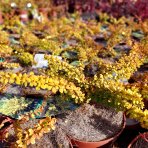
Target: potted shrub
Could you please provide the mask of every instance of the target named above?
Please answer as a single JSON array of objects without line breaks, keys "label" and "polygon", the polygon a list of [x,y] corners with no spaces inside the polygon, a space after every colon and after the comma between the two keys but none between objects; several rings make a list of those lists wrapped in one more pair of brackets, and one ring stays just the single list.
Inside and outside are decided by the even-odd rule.
[{"label": "potted shrub", "polygon": [[0,139],[1,141],[5,139],[3,139],[4,137],[4,136],[11,127],[11,126],[14,121],[13,119],[7,116],[5,116],[1,114],[0,117],[0,136],[1,134]]},{"label": "potted shrub", "polygon": [[[111,108],[107,108],[103,106],[97,105],[91,105],[85,104],[78,109],[73,112],[68,113],[65,118],[58,119],[58,122],[71,140],[73,144],[74,145],[81,148],[90,147],[90,148],[101,147],[105,145],[110,144],[120,135],[123,130],[125,126],[125,117],[124,117],[122,112],[117,113],[116,111]],[[111,129],[113,129],[116,131],[111,131]],[[112,118],[112,121],[108,120]]]},{"label": "potted shrub", "polygon": [[[109,140],[104,142],[102,145],[115,140],[116,138],[121,132],[124,127],[124,117],[122,111],[126,111],[127,115],[131,118],[137,119],[144,128],[147,128],[147,111],[144,107],[143,97],[139,88],[131,85],[128,81],[133,73],[142,65],[147,57],[147,43],[146,28],[141,24],[137,24],[131,20],[126,19],[124,18],[119,21],[113,18],[110,18],[111,23],[106,20],[101,20],[101,24],[94,21],[83,21],[77,14],[70,16],[70,19],[64,17],[39,24],[37,23],[35,27],[46,31],[44,38],[39,38],[34,34],[32,32],[32,27],[24,26],[20,38],[20,46],[12,45],[12,50],[8,52],[9,57],[13,55],[16,59],[16,61],[22,65],[22,70],[15,72],[10,68],[4,71],[0,70],[0,84],[4,86],[7,85],[13,85],[28,89],[32,95],[33,91],[35,88],[38,95],[40,91],[45,90],[46,94],[45,102],[52,99],[48,96],[52,95],[52,97],[59,96],[61,102],[66,100],[73,101],[78,105],[78,109],[67,114],[66,115],[62,122],[58,122],[70,137],[74,136],[75,143],[78,138],[81,142],[85,141],[87,143],[96,142],[106,140],[106,138],[110,138]],[[66,128],[66,123],[79,123],[76,115],[83,114],[88,119],[84,123],[90,127],[95,126],[96,130],[94,134],[94,139],[88,139],[72,135]],[[36,130],[38,136],[40,132],[49,131],[52,127],[50,126],[55,120],[47,117],[43,121],[47,123],[50,127],[45,127],[45,131],[42,122],[34,127],[36,128],[26,130],[24,139],[22,133],[22,129],[19,125],[16,125],[16,134],[18,137],[18,143],[21,147],[22,144],[29,145],[32,140],[32,144],[37,137],[32,134],[32,130]],[[33,51],[34,47],[36,47],[36,52],[43,50],[49,51],[43,53],[51,53],[44,55],[44,59],[48,64],[42,68],[33,66],[35,52]],[[135,29],[140,28],[144,31],[144,37],[139,42],[133,41],[131,34],[135,24],[136,25]],[[99,128],[98,124],[102,125],[104,121],[108,127],[109,136],[104,130],[106,134],[103,138],[99,139]],[[106,43],[105,47],[97,44],[94,40],[94,36],[96,36],[102,33]],[[123,47],[121,52],[116,51],[121,49],[122,42],[123,43],[131,47],[127,53]],[[27,120],[33,116],[35,116],[33,112],[26,115]],[[114,119],[117,115],[119,120],[112,120],[110,116],[114,115]],[[103,118],[101,115],[105,111],[106,113]],[[111,131],[113,125],[115,132]],[[86,126],[83,126],[81,130],[88,131],[83,129]],[[29,26],[34,26],[34,22]],[[60,120],[60,114],[57,118]],[[31,137],[27,138],[30,133]],[[126,23],[129,25],[127,29]],[[14,48],[16,52],[12,52]],[[62,56],[59,60],[58,56]],[[83,121],[84,117],[79,121]],[[41,107],[44,109],[45,105]],[[70,120],[70,119],[74,119],[76,121]],[[3,52],[1,53],[5,54],[7,53]],[[25,122],[24,120],[19,122]],[[72,40],[74,43],[71,44]]]},{"label": "potted shrub", "polygon": [[[93,95],[92,97],[95,98],[95,97],[99,99],[103,98],[103,96],[100,97],[99,95],[106,93],[111,97],[108,89],[104,89],[105,86],[100,82],[101,78],[99,80],[99,84],[95,82],[95,84],[89,85],[91,88],[89,88],[87,82],[84,78],[86,77],[81,73],[81,70],[79,70],[76,68],[75,68],[67,63],[60,60],[52,56],[46,56],[45,58],[47,59],[50,66],[50,71],[47,71],[49,75],[53,73],[57,73],[59,71],[60,73],[59,69],[64,68],[65,72],[63,77],[67,77],[68,79],[67,80],[64,79],[59,77],[58,79],[56,78],[53,79],[48,77],[49,76],[37,75],[33,74],[35,73],[23,74],[17,74],[1,72],[1,81],[12,78],[11,79],[13,80],[8,80],[8,82],[12,83],[12,82],[17,84],[18,85],[23,85],[27,86],[29,84],[31,87],[35,85],[37,90],[42,89],[46,89],[50,90],[54,93],[55,93],[59,90],[57,89],[60,88],[59,91],[60,93],[64,93],[64,92],[70,95],[74,98],[76,102],[81,102],[86,99],[90,96]],[[94,91],[97,85],[99,85],[101,89],[100,91]],[[72,82],[76,81],[78,82],[76,84],[80,86],[78,87],[76,87],[76,85]],[[84,92],[89,93],[86,97],[85,98],[84,96]],[[103,102],[107,101],[106,103],[111,100],[104,100],[107,98],[104,98]],[[111,81],[114,85],[118,85],[117,84],[120,86],[118,83],[113,83],[113,81]],[[81,85],[84,90],[81,93],[81,88],[80,90]],[[43,84],[41,86],[39,80],[40,79],[41,80]],[[69,83],[68,85],[68,80],[69,78],[69,80],[74,81]],[[18,80],[16,81],[14,81],[16,78],[16,76]],[[5,77],[5,75],[8,75],[8,78]],[[88,92],[88,88],[91,90],[89,91]],[[115,94],[113,97],[114,97],[117,95]],[[93,93],[90,93],[92,90]],[[101,83],[102,86],[100,86]],[[74,79],[77,78],[76,80]],[[46,78],[46,83],[45,81]],[[45,84],[47,83],[48,85]],[[127,97],[127,92],[126,95]],[[56,64],[56,68],[55,66]],[[48,80],[48,84],[47,82]]]},{"label": "potted shrub", "polygon": [[[19,120],[17,120],[13,123],[12,128],[7,131],[7,136],[5,133],[5,140],[8,139],[8,142],[5,142],[1,145],[5,146],[9,146],[18,147],[26,146],[30,144],[34,144],[35,143],[35,139],[38,137],[39,140],[41,138],[44,133],[48,133],[50,130],[54,129],[55,119],[48,118],[39,120],[33,120],[33,119],[28,121],[26,117],[28,116],[26,115],[26,116]],[[22,130],[26,130],[25,132]]]},{"label": "potted shrub", "polygon": [[54,148],[61,147],[65,148],[65,147],[69,148],[72,147],[71,143],[66,134],[56,122],[56,119],[54,118],[49,117],[37,119],[33,118],[38,114],[44,109],[42,104],[42,110],[41,108],[26,114],[19,117],[19,119],[14,121],[11,125],[11,128],[7,128],[7,131],[5,128],[5,132],[2,132],[3,136],[1,138],[2,142],[1,140],[0,145],[3,147],[22,147],[26,146],[31,148],[36,147],[50,147]]}]

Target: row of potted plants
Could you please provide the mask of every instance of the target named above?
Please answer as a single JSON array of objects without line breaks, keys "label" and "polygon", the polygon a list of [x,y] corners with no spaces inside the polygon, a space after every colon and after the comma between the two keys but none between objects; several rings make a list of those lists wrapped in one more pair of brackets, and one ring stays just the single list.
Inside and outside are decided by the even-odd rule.
[{"label": "row of potted plants", "polygon": [[[61,121],[56,122],[56,128],[52,127],[51,123],[51,119],[48,119],[49,122],[50,120],[50,125],[53,130],[49,132],[46,128],[47,124],[47,119],[40,119],[29,120],[28,122],[20,121],[21,120],[15,121],[15,120],[5,116],[1,116],[1,125],[5,123],[5,126],[2,128],[1,126],[1,138],[0,136],[1,141],[0,143],[1,147],[23,147],[26,142],[29,144],[27,147],[65,147],[81,147],[79,148],[88,147],[93,147],[91,148],[100,147],[114,147],[112,143],[115,141],[122,132],[124,127],[125,127],[125,120],[123,126],[121,130],[116,134],[113,137],[102,140],[95,142],[87,141],[83,141],[79,139],[77,139],[70,135],[69,134],[67,138],[67,134],[65,132],[59,124],[61,124]],[[132,140],[133,141],[129,144],[128,148],[137,148],[139,147],[146,148],[148,143],[147,142],[147,132],[140,134]],[[17,142],[17,146],[15,143],[17,139],[16,134],[15,136],[16,125],[18,129],[18,124],[21,125],[21,130],[17,129],[18,136],[22,136],[22,141],[20,137],[19,138]],[[81,136],[83,135],[85,131],[84,130]],[[55,120],[54,122],[52,118],[52,121],[54,124]],[[37,126],[37,123],[39,123],[39,126]],[[25,132],[21,131],[23,130],[27,131]],[[22,135],[23,132],[26,135]],[[61,117],[60,118],[57,120],[61,120]],[[42,127],[42,130],[39,129]],[[74,132],[76,131],[72,131],[72,133]],[[95,132],[95,136],[97,135]],[[100,120],[99,122],[96,123],[100,123]],[[90,135],[88,136],[87,134],[88,138]],[[30,136],[29,137],[29,138],[26,137]],[[100,135],[101,136],[104,134]]]},{"label": "row of potted plants", "polygon": [[[8,0],[7,1],[3,1],[1,2],[0,13],[0,24],[2,24],[4,20],[11,17],[15,15],[19,15],[19,17],[22,21],[24,23],[28,22],[30,20],[35,19],[39,21],[41,21],[43,16],[41,15],[43,15],[48,18],[49,17],[54,17],[61,16],[67,14],[67,12],[71,12],[72,13],[77,11],[82,14],[85,12],[86,13],[87,17],[93,14],[95,18],[96,17],[99,19],[97,15],[94,15],[96,13],[105,12],[117,18],[122,17],[122,16],[129,17],[133,16],[137,19],[147,19],[148,17],[147,15],[148,13],[146,0],[139,0],[135,1],[131,0],[130,1],[124,0],[118,1],[120,0],[106,1],[97,1],[93,0],[89,1],[80,1],[82,2],[75,0],[71,1],[61,0],[48,0],[44,1],[40,0],[41,1],[32,0],[28,1],[28,0],[21,1],[16,0],[12,2]],[[88,12],[89,15],[87,15]]]},{"label": "row of potted plants", "polygon": [[[84,20],[77,14],[73,14],[66,17],[62,17],[58,19],[48,20],[40,22],[32,21],[25,25],[21,24],[19,20],[8,20],[1,25],[0,36],[2,37],[0,43],[0,55],[1,59],[0,66],[0,73],[1,97],[0,101],[1,109],[1,113],[16,119],[7,121],[11,123],[11,128],[7,129],[5,133],[1,130],[3,134],[1,140],[6,140],[6,142],[3,141],[2,146],[23,147],[69,147],[73,144],[79,147],[97,147],[112,143],[119,135],[125,127],[125,111],[127,117],[133,118],[139,121],[142,127],[148,129],[148,124],[147,120],[148,114],[146,104],[144,100],[147,100],[147,80],[145,77],[147,73],[146,68],[138,69],[142,65],[147,64],[147,21],[140,22],[135,22],[133,18],[127,19],[123,17],[118,20],[105,14],[100,15],[100,21],[92,20]],[[7,113],[8,107],[11,111]],[[8,126],[2,123],[1,126]]]}]

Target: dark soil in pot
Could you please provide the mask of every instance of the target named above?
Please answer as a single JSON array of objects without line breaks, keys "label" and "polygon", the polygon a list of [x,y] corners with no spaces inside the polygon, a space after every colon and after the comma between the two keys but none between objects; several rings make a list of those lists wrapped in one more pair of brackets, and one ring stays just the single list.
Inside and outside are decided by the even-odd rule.
[{"label": "dark soil in pot", "polygon": [[28,148],[70,148],[70,145],[68,139],[66,135],[60,127],[57,127],[55,130],[47,134],[43,134],[45,135],[39,140],[36,140],[36,143],[33,145],[29,145]]},{"label": "dark soil in pot", "polygon": [[[133,148],[148,148],[148,140],[145,139],[141,137],[130,147]],[[147,137],[148,139],[148,134]]]},{"label": "dark soil in pot", "polygon": [[72,112],[70,112],[64,117],[59,117],[58,122],[62,128],[70,137],[84,141],[92,142],[99,141],[112,137],[120,131],[123,125],[123,113],[121,112],[117,112],[113,109],[108,107],[105,107],[101,105],[94,105],[84,104],[79,108]]},{"label": "dark soil in pot", "polygon": [[[40,138],[42,139],[36,139],[36,143],[35,144],[31,144],[26,147],[29,148],[70,148],[70,144],[68,139],[66,135],[61,128],[57,125],[55,130],[50,132],[43,135],[44,136]],[[9,133],[8,139],[2,142],[0,142],[0,148],[6,148],[11,147],[11,144],[17,141],[16,140],[14,133],[14,128],[12,128],[8,131]],[[37,120],[29,120],[28,122],[21,124],[21,126],[24,130],[28,128],[32,128],[37,124],[39,119],[35,119]]]},{"label": "dark soil in pot", "polygon": [[[114,144],[116,147],[114,148],[128,148],[129,144],[131,146],[134,141],[135,143],[135,136],[137,138],[138,135],[139,137],[139,133],[143,133],[147,132],[147,130],[141,127],[140,126],[139,124],[139,128],[127,128],[129,129],[125,128],[124,130],[115,142]],[[132,144],[131,142],[132,140]]]}]

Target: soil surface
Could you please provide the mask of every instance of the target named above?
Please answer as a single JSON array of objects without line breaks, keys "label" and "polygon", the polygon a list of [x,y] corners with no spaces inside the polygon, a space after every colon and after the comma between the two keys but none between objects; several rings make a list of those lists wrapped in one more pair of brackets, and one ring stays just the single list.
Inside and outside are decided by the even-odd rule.
[{"label": "soil surface", "polygon": [[94,106],[95,105],[84,104],[84,105],[72,112],[72,111],[68,113],[69,114],[64,117],[59,117],[58,122],[62,128],[68,135],[73,137],[74,138],[84,141],[99,141],[104,139],[109,138],[113,136],[121,130],[123,123],[123,113],[121,112],[116,112],[114,109],[106,107],[100,105]]},{"label": "soil surface", "polygon": [[147,139],[148,140],[148,134],[147,135],[145,138],[147,138],[145,139],[144,138],[140,138],[130,147],[133,148],[148,148],[148,141],[147,142],[146,140]]},{"label": "soil surface", "polygon": [[36,143],[32,145],[32,144],[27,147],[30,148],[70,148],[69,142],[66,135],[61,128],[57,127],[55,130],[47,134],[43,134],[45,135],[41,138],[42,139],[36,140]]}]

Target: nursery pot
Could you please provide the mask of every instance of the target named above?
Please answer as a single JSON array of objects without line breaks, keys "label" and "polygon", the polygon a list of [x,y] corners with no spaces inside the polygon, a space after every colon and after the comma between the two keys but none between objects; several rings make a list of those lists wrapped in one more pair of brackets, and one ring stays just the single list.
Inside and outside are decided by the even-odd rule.
[{"label": "nursery pot", "polygon": [[6,133],[9,129],[10,127],[11,129],[12,123],[15,121],[13,119],[7,116],[5,116],[1,115],[0,118],[0,125],[4,125],[0,128],[0,140],[4,140],[5,139],[5,135]]},{"label": "nursery pot", "polygon": [[[13,119],[9,117],[4,115],[0,115],[0,125],[2,125],[6,123],[12,123],[14,120]],[[0,127],[0,129],[1,129],[1,128]]]},{"label": "nursery pot", "polygon": [[28,20],[28,14],[27,10],[21,10],[20,13],[20,18],[22,22],[27,22]]},{"label": "nursery pot", "polygon": [[[54,134],[54,132],[57,128],[56,129],[49,132],[43,135],[42,136],[42,137],[45,136],[44,138],[42,139],[42,138],[34,140],[36,141],[36,143],[32,145],[32,143],[30,143],[27,147],[31,148],[36,147],[42,147],[44,142],[44,148],[45,146],[49,147],[52,142],[52,145],[54,141],[55,142],[57,141],[53,140],[54,136],[55,136],[59,133],[64,133],[61,128],[60,131],[58,127],[58,129]],[[5,136],[6,134],[4,134],[3,138],[0,137],[0,147],[14,147],[12,146],[16,143],[15,132],[14,127],[12,123],[9,127],[10,128],[6,127],[8,128],[4,130],[6,132],[4,133],[8,132],[8,136],[6,139]],[[40,121],[38,120],[45,119],[45,117],[42,118],[34,119],[33,120],[29,120],[25,123],[26,122],[22,122],[20,126],[21,126],[22,130],[25,131],[25,130],[31,128],[31,129]],[[63,147],[69,148],[73,148],[72,144],[70,140],[66,135],[65,133],[64,137],[67,143],[66,144],[65,146],[63,143]],[[60,136],[56,136],[60,138],[64,135],[58,135]],[[49,134],[47,137],[46,134]],[[43,139],[45,139],[47,140],[44,141]],[[59,141],[62,142],[62,139]],[[1,141],[4,141],[4,143],[2,142]],[[51,137],[51,140],[50,138],[49,137]],[[51,143],[50,142],[48,141],[51,141]],[[60,147],[60,142],[59,145]],[[12,132],[13,130],[14,132]],[[46,138],[48,138],[50,139],[48,139]],[[58,146],[58,143],[57,144]]]},{"label": "nursery pot", "polygon": [[144,132],[146,133],[139,134],[136,138],[134,138],[130,144],[129,143],[128,148],[132,148],[133,145],[141,138],[147,141],[145,142],[148,142],[148,132]]},{"label": "nursery pot", "polygon": [[101,147],[108,144],[113,141],[116,140],[117,137],[121,134],[125,127],[126,119],[125,120],[125,115],[123,115],[123,125],[120,131],[112,137],[110,138],[95,142],[91,142],[83,141],[77,139],[70,136],[67,136],[70,138],[73,145],[79,148],[96,148]]},{"label": "nursery pot", "polygon": [[3,16],[1,11],[0,13],[0,24],[4,23],[3,22]]}]

